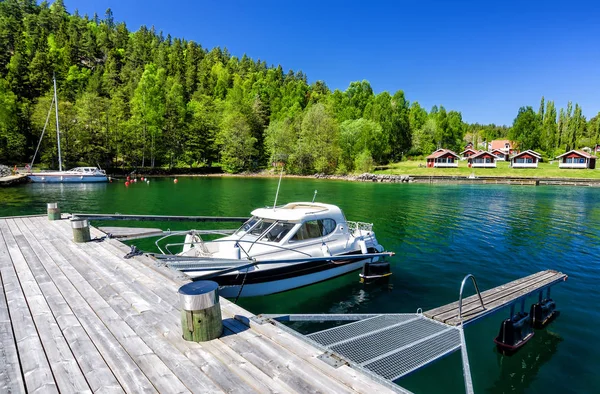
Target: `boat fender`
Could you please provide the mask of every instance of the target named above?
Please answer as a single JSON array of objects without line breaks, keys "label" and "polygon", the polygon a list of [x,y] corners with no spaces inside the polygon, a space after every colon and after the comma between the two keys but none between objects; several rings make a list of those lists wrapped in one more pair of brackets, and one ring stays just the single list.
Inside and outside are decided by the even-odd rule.
[{"label": "boat fender", "polygon": [[321,251],[322,249],[323,256],[327,257],[332,256],[331,252],[326,243],[323,242],[321,246]]},{"label": "boat fender", "polygon": [[368,252],[368,251],[365,240],[364,239],[360,239],[358,242],[358,244],[360,248],[362,254],[367,254]]}]

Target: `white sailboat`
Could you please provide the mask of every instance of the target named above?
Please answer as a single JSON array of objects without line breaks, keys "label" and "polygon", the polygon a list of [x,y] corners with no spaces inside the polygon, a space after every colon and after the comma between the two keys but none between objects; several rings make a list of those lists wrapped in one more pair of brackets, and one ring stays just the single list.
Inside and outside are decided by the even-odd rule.
[{"label": "white sailboat", "polygon": [[59,171],[43,171],[34,173],[30,172],[27,177],[33,182],[40,183],[88,183],[107,182],[108,178],[104,170],[94,167],[77,167],[63,172],[60,139],[60,135],[56,81],[54,76],[53,81],[54,95],[50,110],[48,114],[44,128],[30,167],[33,168],[33,164],[41,143],[51,113],[52,105],[54,105],[55,109],[58,155]]}]

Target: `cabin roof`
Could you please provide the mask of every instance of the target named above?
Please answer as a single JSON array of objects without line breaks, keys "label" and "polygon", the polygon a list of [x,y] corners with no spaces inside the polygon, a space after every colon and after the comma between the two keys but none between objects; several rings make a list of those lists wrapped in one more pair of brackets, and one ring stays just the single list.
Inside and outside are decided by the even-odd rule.
[{"label": "cabin roof", "polygon": [[527,150],[522,152],[521,152],[511,157],[511,160],[520,156],[527,154],[534,156],[539,159],[543,158],[542,157],[541,154],[538,153],[532,150]]},{"label": "cabin roof", "polygon": [[499,157],[490,152],[486,151],[481,151],[476,154],[470,157],[472,158],[469,159],[473,159],[484,155],[487,154],[497,159]]},{"label": "cabin roof", "polygon": [[593,158],[595,159],[596,157],[584,151],[578,150],[571,150],[569,151],[556,157],[557,159],[570,154],[574,153],[580,156],[587,158]]},{"label": "cabin roof", "polygon": [[492,141],[491,142],[491,150],[498,149],[506,149],[504,145],[509,144],[509,149],[512,149],[514,146],[513,142],[509,140],[494,140]]},{"label": "cabin roof", "polygon": [[321,203],[301,202],[293,202],[273,209],[272,207],[260,208],[253,210],[251,215],[263,218],[275,220],[292,221],[302,221],[307,218],[312,218],[316,219],[323,218],[333,218],[338,220],[344,220],[343,214],[340,208],[334,205]]},{"label": "cabin roof", "polygon": [[460,153],[461,155],[465,153],[470,152],[477,153],[477,151],[471,148],[468,148],[466,149]]},{"label": "cabin roof", "polygon": [[438,149],[425,158],[430,159],[438,158],[444,155],[449,153],[450,154],[457,158],[459,158],[459,156],[454,152],[448,149]]}]

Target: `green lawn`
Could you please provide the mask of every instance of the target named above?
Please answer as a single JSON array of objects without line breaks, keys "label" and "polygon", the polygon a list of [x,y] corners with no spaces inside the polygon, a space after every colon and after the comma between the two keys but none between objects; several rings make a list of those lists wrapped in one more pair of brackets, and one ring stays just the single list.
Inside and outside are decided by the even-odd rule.
[{"label": "green lawn", "polygon": [[390,164],[388,169],[374,171],[375,174],[409,175],[426,176],[441,176],[445,175],[454,176],[468,176],[472,174],[476,176],[520,177],[545,178],[585,178],[600,179],[600,169],[559,169],[556,160],[553,164],[547,163],[539,163],[539,168],[523,169],[511,169],[508,162],[500,161],[497,164],[497,168],[469,168],[466,160],[458,162],[458,168],[429,168],[425,167],[425,160],[420,161],[408,161]]}]

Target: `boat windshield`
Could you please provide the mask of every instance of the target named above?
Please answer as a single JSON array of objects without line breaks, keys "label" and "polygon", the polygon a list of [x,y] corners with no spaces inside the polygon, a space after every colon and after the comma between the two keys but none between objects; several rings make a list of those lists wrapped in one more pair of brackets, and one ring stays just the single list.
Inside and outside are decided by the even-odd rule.
[{"label": "boat windshield", "polygon": [[251,228],[255,226],[259,219],[258,217],[253,216],[242,225],[234,234],[235,235],[243,235],[248,232]]}]

